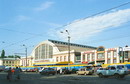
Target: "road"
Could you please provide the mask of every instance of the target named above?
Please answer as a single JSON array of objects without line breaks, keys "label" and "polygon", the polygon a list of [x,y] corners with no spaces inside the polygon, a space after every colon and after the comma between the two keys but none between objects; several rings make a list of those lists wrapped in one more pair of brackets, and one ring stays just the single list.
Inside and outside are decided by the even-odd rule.
[{"label": "road", "polygon": [[37,73],[21,73],[21,80],[17,80],[17,81],[12,80],[11,82],[7,81],[6,78],[7,73],[3,72],[0,72],[0,83],[3,84],[129,84],[130,82],[130,75],[127,76],[123,79],[116,79],[111,77],[109,78],[99,78],[98,76],[94,75],[86,75],[88,76],[80,75],[73,74],[69,75],[51,75],[47,76],[41,75]]}]

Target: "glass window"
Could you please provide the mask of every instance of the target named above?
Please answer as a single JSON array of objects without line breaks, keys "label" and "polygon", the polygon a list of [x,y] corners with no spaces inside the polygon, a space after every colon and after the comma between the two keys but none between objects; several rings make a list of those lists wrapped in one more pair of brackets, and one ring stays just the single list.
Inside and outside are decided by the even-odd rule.
[{"label": "glass window", "polygon": [[114,58],[113,63],[116,63],[118,61],[115,59]]},{"label": "glass window", "polygon": [[60,56],[60,61],[62,61],[62,56]]},{"label": "glass window", "polygon": [[47,44],[43,44],[39,46],[35,49],[35,60],[39,59],[43,59],[52,58],[53,54],[53,47],[51,45]]},{"label": "glass window", "polygon": [[92,60],[96,59],[95,58],[94,52],[92,55]]},{"label": "glass window", "polygon": [[108,60],[108,64],[112,63],[110,62],[112,61]]},{"label": "glass window", "polygon": [[111,67],[111,70],[115,70],[116,68],[115,67]]},{"label": "glass window", "polygon": [[109,51],[107,55],[108,55],[108,58],[111,58],[111,53]]},{"label": "glass window", "polygon": [[76,56],[76,60],[80,60],[81,58],[81,56]]},{"label": "glass window", "polygon": [[97,55],[98,59],[104,59],[105,58],[104,53],[98,53]]},{"label": "glass window", "polygon": [[64,56],[64,61],[66,61],[66,56]]},{"label": "glass window", "polygon": [[83,63],[85,60],[85,56],[84,54],[82,60],[83,58]]},{"label": "glass window", "polygon": [[90,54],[87,55],[87,59],[89,62],[90,58]]},{"label": "glass window", "polygon": [[116,51],[112,52],[114,53],[114,58],[118,57],[117,56],[117,52]]},{"label": "glass window", "polygon": [[124,53],[124,57],[127,58],[128,58],[128,51],[125,51]]},{"label": "glass window", "polygon": [[56,61],[58,62],[58,57],[56,57]]}]

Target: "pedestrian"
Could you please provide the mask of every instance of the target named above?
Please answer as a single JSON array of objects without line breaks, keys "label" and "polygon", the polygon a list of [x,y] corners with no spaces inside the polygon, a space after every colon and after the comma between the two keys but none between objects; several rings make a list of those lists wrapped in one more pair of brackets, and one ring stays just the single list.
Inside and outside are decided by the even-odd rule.
[{"label": "pedestrian", "polygon": [[62,75],[62,71],[63,72],[61,67],[60,71],[60,75]]},{"label": "pedestrian", "polygon": [[20,68],[16,67],[14,74],[15,78],[15,80],[18,79],[20,79],[20,72],[21,72]]},{"label": "pedestrian", "polygon": [[7,80],[11,81],[12,79],[12,75],[13,73],[10,66],[8,72],[7,76]]}]

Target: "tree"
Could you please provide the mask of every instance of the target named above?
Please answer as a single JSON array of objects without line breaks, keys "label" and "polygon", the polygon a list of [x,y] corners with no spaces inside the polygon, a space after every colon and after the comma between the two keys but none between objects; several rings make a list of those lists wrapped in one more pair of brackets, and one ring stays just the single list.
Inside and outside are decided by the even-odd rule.
[{"label": "tree", "polygon": [[21,56],[15,55],[14,55],[9,55],[8,58],[19,58],[20,60]]},{"label": "tree", "polygon": [[5,58],[5,51],[3,50],[2,49],[1,58]]},{"label": "tree", "polygon": [[16,58],[12,55],[9,55],[8,58]]},{"label": "tree", "polygon": [[15,58],[19,58],[20,60],[21,56],[15,55]]}]

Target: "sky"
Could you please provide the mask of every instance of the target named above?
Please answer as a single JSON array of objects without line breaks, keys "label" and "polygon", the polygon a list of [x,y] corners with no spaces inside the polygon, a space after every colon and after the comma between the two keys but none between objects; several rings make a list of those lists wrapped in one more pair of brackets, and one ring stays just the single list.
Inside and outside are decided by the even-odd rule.
[{"label": "sky", "polygon": [[[99,46],[103,46],[107,48],[123,47],[127,45],[130,46],[130,1],[128,0],[0,0],[0,51],[5,50],[6,55],[14,55],[17,53],[25,53],[25,47],[27,47],[28,51],[28,55],[30,55],[35,46],[39,44],[39,43],[49,39],[68,42],[67,41],[68,34],[66,31],[67,29],[71,38],[70,39],[71,43],[73,43],[91,46],[97,47]],[[60,32],[62,31],[63,33]],[[22,45],[24,44],[25,46]]]}]

